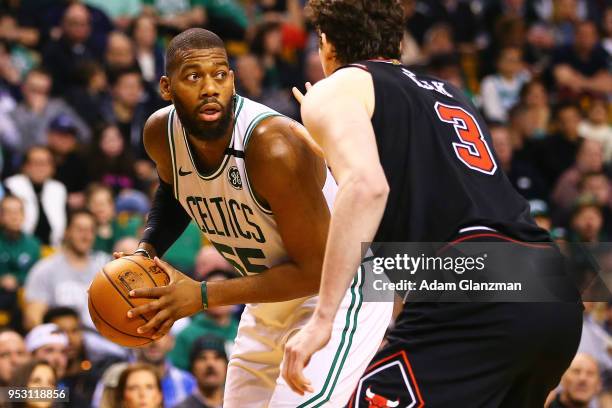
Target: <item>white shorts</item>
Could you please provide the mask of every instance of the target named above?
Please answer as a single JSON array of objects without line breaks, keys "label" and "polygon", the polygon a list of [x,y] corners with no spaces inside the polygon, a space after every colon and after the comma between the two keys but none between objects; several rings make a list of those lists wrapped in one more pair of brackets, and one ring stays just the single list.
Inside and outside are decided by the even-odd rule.
[{"label": "white shorts", "polygon": [[359,379],[379,347],[392,316],[393,302],[364,302],[362,290],[364,282],[364,272],[359,272],[343,300],[336,316],[330,341],[325,347],[313,355],[303,374],[311,381],[314,393],[301,396],[290,389],[280,374],[284,346],[290,335],[303,327],[311,316],[317,301],[317,296],[284,303],[248,305],[243,313],[228,368],[224,399],[224,408],[287,408],[342,407],[347,403]]}]

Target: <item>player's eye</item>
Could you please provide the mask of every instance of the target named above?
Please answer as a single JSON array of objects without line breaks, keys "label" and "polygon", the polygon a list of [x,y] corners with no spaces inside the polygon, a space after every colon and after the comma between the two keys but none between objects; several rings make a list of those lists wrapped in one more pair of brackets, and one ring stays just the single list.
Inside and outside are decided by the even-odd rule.
[{"label": "player's eye", "polygon": [[225,79],[227,77],[227,73],[224,71],[220,71],[216,73],[215,76],[216,79]]},{"label": "player's eye", "polygon": [[192,72],[187,77],[188,80],[192,81],[196,81],[199,77],[198,73]]}]

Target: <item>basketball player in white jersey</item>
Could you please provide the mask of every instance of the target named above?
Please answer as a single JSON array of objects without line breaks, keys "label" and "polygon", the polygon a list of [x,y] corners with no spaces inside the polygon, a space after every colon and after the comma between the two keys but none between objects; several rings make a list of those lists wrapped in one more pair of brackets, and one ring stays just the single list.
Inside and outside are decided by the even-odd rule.
[{"label": "basketball player in white jersey", "polygon": [[[229,365],[224,400],[225,408],[300,407],[341,407],[347,402],[361,374],[379,346],[391,318],[392,302],[364,302],[361,291],[366,267],[361,267],[345,296],[334,324],[331,342],[314,357],[306,370],[314,393],[302,395],[293,392],[280,375],[284,343],[310,319],[316,303],[332,203],[337,187],[315,145],[295,132],[295,122],[264,106],[235,94],[233,74],[221,39],[206,29],[190,29],[175,37],[168,46],[166,74],[160,81],[161,96],[174,104],[158,111],[149,118],[144,128],[144,144],[149,155],[156,162],[160,183],[138,252],[151,257],[171,276],[171,284],[165,287],[133,290],[131,296],[157,298],[149,304],[130,310],[129,317],[157,312],[139,331],[144,335],[159,337],[167,332],[175,320],[198,312],[208,307],[246,303]],[[190,220],[195,221],[205,235],[243,277],[230,280],[200,283],[187,277],[158,258],[178,237]]]}]

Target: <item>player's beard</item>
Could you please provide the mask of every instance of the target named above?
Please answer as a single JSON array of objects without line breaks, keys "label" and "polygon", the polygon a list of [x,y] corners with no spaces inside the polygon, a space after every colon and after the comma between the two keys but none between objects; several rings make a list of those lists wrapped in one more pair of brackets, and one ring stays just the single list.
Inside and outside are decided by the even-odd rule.
[{"label": "player's beard", "polygon": [[[189,110],[182,105],[178,99],[174,99],[174,105],[178,116],[182,124],[190,135],[198,139],[203,140],[211,141],[220,139],[226,135],[232,123],[233,113],[233,103],[224,106],[217,98],[207,98],[200,104],[199,104],[193,112],[189,112]],[[209,103],[215,103],[221,106],[221,115],[218,121],[214,122],[208,122],[197,120],[198,115],[201,107]]]}]

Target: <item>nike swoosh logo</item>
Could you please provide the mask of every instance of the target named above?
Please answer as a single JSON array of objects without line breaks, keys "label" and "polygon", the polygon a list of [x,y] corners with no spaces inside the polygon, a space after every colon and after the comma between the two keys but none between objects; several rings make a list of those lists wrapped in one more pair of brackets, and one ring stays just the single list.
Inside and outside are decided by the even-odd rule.
[{"label": "nike swoosh logo", "polygon": [[183,171],[182,168],[179,168],[179,176],[186,176],[192,173],[192,171]]}]

